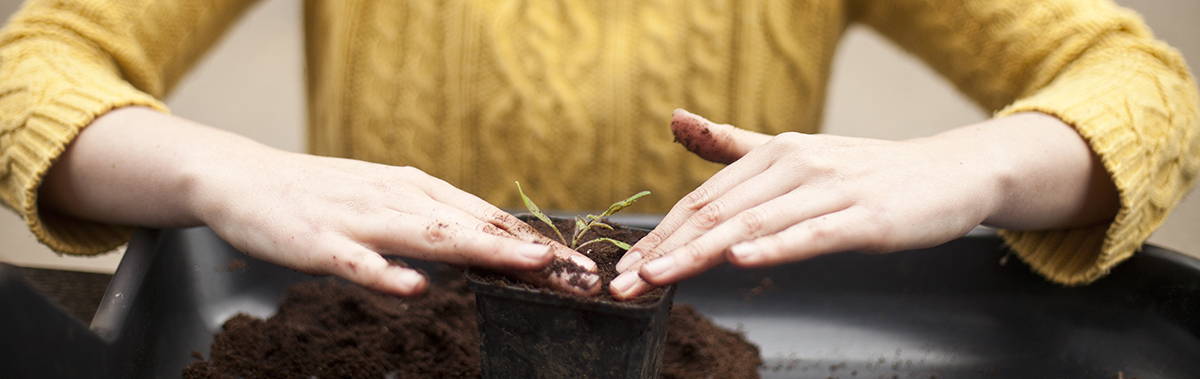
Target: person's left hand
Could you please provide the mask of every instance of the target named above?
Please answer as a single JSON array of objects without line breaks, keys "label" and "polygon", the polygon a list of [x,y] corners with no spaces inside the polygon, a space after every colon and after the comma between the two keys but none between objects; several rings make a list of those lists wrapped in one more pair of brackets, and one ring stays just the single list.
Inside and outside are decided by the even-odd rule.
[{"label": "person's left hand", "polygon": [[611,283],[610,292],[620,300],[634,297],[656,285],[665,285],[693,276],[726,260],[744,267],[773,265],[846,250],[885,252],[932,246],[960,237],[985,220],[999,204],[1000,183],[997,164],[953,141],[934,138],[901,141],[786,133],[774,137],[713,123],[685,111],[676,110],[671,126],[676,138],[692,152],[709,161],[731,163],[677,203],[654,230],[633,246],[616,267],[622,274]]}]

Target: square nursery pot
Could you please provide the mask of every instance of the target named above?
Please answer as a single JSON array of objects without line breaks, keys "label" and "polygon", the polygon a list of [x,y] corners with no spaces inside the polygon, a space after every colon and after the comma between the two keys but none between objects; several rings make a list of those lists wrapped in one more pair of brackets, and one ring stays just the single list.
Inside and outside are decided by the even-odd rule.
[{"label": "square nursery pot", "polygon": [[483,278],[475,271],[468,271],[466,276],[469,286],[475,293],[481,339],[482,373],[484,378],[657,378],[661,367],[668,314],[671,309],[675,286],[666,287],[659,299],[642,302],[620,302],[561,294],[548,289],[537,289],[508,285]]}]

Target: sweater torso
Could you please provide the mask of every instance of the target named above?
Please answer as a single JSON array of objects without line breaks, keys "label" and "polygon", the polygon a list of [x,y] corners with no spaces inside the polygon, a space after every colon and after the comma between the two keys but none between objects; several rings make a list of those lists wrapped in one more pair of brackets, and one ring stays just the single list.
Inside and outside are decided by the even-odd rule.
[{"label": "sweater torso", "polygon": [[846,19],[841,1],[662,1],[552,2],[548,1],[448,2],[334,1],[311,0],[305,10],[309,115],[308,147],[312,153],[416,167],[500,206],[520,206],[512,181],[521,180],[539,205],[552,209],[598,209],[645,188],[655,193],[638,210],[664,211],[722,166],[705,162],[673,144],[668,125],[672,109],[685,108],[719,122],[771,134],[789,131],[813,132],[818,129],[831,60]]}]

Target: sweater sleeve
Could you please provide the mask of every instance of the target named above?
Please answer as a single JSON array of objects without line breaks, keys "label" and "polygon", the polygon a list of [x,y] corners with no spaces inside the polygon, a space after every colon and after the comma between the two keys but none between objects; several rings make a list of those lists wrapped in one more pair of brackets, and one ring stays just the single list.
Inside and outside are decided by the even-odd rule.
[{"label": "sweater sleeve", "polygon": [[1200,161],[1200,136],[1197,132],[1198,95],[1195,83],[1179,53],[1153,37],[1138,15],[1106,0],[1006,1],[865,0],[855,4],[854,18],[873,27],[930,65],[981,106],[996,112],[996,118],[1029,110],[1053,115],[1074,127],[1098,156],[1120,194],[1120,210],[1109,224],[1073,229],[1037,231],[1001,231],[1001,235],[1020,258],[1045,277],[1063,284],[1084,284],[1103,276],[1115,265],[1133,254],[1160,224],[1191,187]]},{"label": "sweater sleeve", "polygon": [[80,131],[95,118],[114,108],[137,105],[167,111],[160,99],[203,52],[216,41],[220,34],[250,3],[241,0],[186,1],[122,0],[34,0],[26,3],[0,31],[0,201],[23,217],[33,234],[43,243],[58,252],[70,254],[92,254],[111,250],[128,239],[129,228],[73,218],[38,207],[38,189],[47,171]]}]

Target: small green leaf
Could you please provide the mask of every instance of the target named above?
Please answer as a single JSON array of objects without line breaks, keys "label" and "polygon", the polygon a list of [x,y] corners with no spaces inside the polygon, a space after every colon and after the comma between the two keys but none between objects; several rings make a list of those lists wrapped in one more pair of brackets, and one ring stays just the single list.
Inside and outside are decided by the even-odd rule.
[{"label": "small green leaf", "polygon": [[597,242],[609,242],[622,249],[623,250],[629,250],[631,247],[631,245],[621,241],[610,238],[601,237],[586,242],[578,246],[577,249],[580,249],[589,244]]},{"label": "small green leaf", "polygon": [[582,236],[590,227],[580,218],[576,215],[575,220],[576,222],[575,229],[571,244],[572,248],[577,244],[579,240]]},{"label": "small green leaf", "polygon": [[562,243],[566,244],[568,242],[561,233],[550,218],[542,212],[538,206],[524,193],[519,181],[514,181],[518,189],[519,194],[528,210],[532,214],[538,219],[549,226],[555,232]]},{"label": "small green leaf", "polygon": [[650,195],[651,191],[642,191],[633,195],[626,199],[613,204],[604,212],[595,218],[599,219],[610,216],[631,205],[639,199],[646,196]]},{"label": "small green leaf", "polygon": [[595,227],[600,227],[609,230],[613,230],[612,226],[602,222],[598,221],[594,221],[591,225]]},{"label": "small green leaf", "polygon": [[587,230],[587,224],[585,224],[583,220],[577,216],[575,217],[576,225],[575,234],[580,235]]}]

